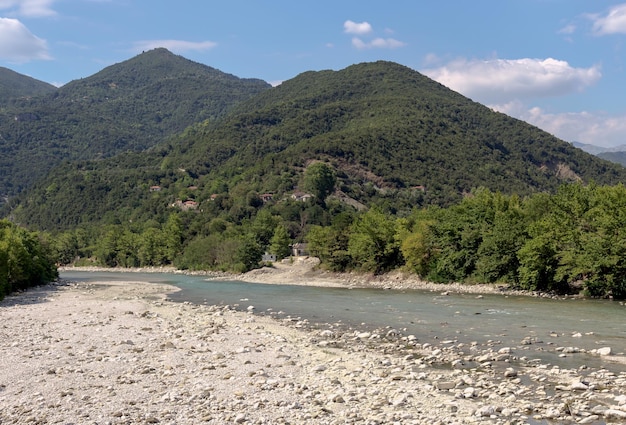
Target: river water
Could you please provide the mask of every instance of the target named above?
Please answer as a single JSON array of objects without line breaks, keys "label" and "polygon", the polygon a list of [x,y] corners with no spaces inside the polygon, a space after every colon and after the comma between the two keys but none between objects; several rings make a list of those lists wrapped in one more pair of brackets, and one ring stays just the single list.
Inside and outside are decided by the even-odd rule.
[{"label": "river water", "polygon": [[[610,346],[613,354],[625,355],[626,351],[626,304],[614,301],[570,299],[558,300],[519,296],[460,294],[445,295],[428,291],[412,290],[355,289],[256,284],[243,282],[215,280],[200,276],[160,273],[79,272],[77,271],[61,272],[61,278],[73,281],[140,281],[171,284],[181,289],[168,297],[175,301],[187,301],[200,304],[224,304],[236,306],[244,310],[253,305],[256,312],[295,316],[316,324],[334,323],[361,329],[388,328],[397,330],[404,335],[415,335],[421,343],[442,344],[475,343],[500,347],[514,347],[517,355],[562,367],[575,368],[585,365],[596,368],[605,368],[615,372],[626,371],[626,365],[612,362],[601,357],[581,353],[563,354],[561,347],[574,347],[587,350]],[[525,338],[533,344],[521,344]]]}]

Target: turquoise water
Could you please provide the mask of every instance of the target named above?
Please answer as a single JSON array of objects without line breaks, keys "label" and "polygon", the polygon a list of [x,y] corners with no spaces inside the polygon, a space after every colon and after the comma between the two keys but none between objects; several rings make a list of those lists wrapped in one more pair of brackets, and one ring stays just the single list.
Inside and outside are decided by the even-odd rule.
[{"label": "turquoise water", "polygon": [[[197,303],[237,305],[243,310],[252,305],[258,314],[277,313],[308,319],[313,324],[337,323],[362,329],[393,328],[405,335],[415,335],[420,342],[439,343],[446,340],[461,343],[476,342],[480,345],[492,345],[496,348],[508,346],[515,348],[517,355],[535,358],[564,367],[578,367],[584,364],[593,367],[605,367],[616,372],[626,370],[626,365],[612,364],[599,357],[582,354],[568,354],[566,358],[559,357],[557,347],[576,347],[588,350],[608,346],[612,348],[614,354],[626,353],[626,306],[622,303],[605,300],[554,300],[518,296],[486,295],[482,296],[457,294],[443,295],[434,292],[413,290],[399,291],[375,289],[322,288],[287,285],[269,285],[230,281],[208,280],[204,277],[174,274],[97,272],[62,272],[62,279],[81,281],[102,281],[106,280],[141,281],[172,284],[181,290],[168,297],[173,300]],[[523,338],[532,338],[533,344],[521,345]]]}]

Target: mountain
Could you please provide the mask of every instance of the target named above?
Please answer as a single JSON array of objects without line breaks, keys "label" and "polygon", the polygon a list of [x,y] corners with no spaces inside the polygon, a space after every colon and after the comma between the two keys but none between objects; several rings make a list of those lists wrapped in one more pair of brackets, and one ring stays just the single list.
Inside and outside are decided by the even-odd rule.
[{"label": "mountain", "polygon": [[613,147],[608,148],[606,147],[602,147],[590,144],[585,144],[577,142],[572,142],[574,146],[608,161],[625,166],[626,166],[626,145],[620,145]]},{"label": "mountain", "polygon": [[626,152],[626,145],[620,145],[612,147],[604,147],[591,144],[587,144],[574,141],[572,145],[576,147],[594,155],[598,155],[602,153],[609,152]]},{"label": "mountain", "polygon": [[15,72],[7,68],[0,67],[0,105],[4,105],[14,98],[22,98],[40,95],[56,91],[56,87],[49,84]]},{"label": "mountain", "polygon": [[110,160],[64,165],[35,187],[12,213],[19,222],[42,228],[68,228],[82,223],[107,222],[145,222],[166,215],[170,205],[177,200],[193,199],[194,205],[205,212],[200,219],[206,224],[212,216],[247,217],[258,204],[259,194],[270,193],[278,201],[300,190],[306,168],[312,163],[321,161],[332,167],[337,177],[335,198],[355,206],[381,204],[399,212],[425,205],[451,205],[479,186],[504,193],[524,195],[539,192],[553,192],[563,182],[592,180],[600,184],[626,183],[626,169],[593,156],[533,126],[487,108],[402,65],[381,61],[354,65],[339,71],[306,72],[274,88],[262,91],[218,119],[190,126],[184,132],[149,152],[119,156]]},{"label": "mountain", "polygon": [[242,79],[173,54],[161,48],[145,52],[128,60],[108,67],[89,77],[73,81],[47,94],[14,100],[0,111],[0,127],[2,131],[0,142],[0,195],[12,196],[30,185],[64,160],[84,160],[110,157],[123,152],[145,150],[180,132],[193,123],[215,119],[226,114],[238,103],[271,87],[268,83],[255,79]]},{"label": "mountain", "polygon": [[606,151],[597,154],[597,156],[601,158],[626,167],[626,151]]},{"label": "mountain", "polygon": [[307,72],[251,99],[214,126],[193,132],[191,136],[182,138],[170,155],[173,163],[198,175],[211,174],[227,179],[235,175],[242,181],[261,181],[260,190],[277,191],[276,178],[287,170],[292,172],[314,160],[328,161],[345,179],[344,192],[357,199],[367,201],[367,196],[360,188],[365,181],[390,192],[417,187],[423,189],[423,203],[446,204],[457,200],[474,187],[481,186],[506,193],[526,194],[538,191],[554,191],[561,182],[579,180],[612,183],[625,180],[626,170],[583,152],[537,128],[476,103],[409,68],[393,63],[383,61],[355,65],[340,71]]}]

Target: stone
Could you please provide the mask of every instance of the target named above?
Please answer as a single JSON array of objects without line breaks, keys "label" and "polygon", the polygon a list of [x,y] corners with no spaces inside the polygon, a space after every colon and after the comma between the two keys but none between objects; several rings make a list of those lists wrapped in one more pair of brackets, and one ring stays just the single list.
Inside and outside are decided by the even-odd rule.
[{"label": "stone", "polygon": [[518,376],[518,372],[511,368],[507,368],[504,373],[504,376],[508,378],[516,377]]},{"label": "stone", "polygon": [[496,412],[496,408],[491,405],[487,405],[489,406],[484,406],[476,410],[475,415],[475,416],[484,417],[489,417],[495,414]]},{"label": "stone", "polygon": [[626,419],[626,411],[620,410],[613,408],[609,408],[603,412],[605,418],[616,419]]},{"label": "stone", "polygon": [[611,348],[612,347],[603,347],[595,350],[597,354],[602,356],[606,356],[610,355],[612,351]]},{"label": "stone", "polygon": [[598,423],[600,418],[598,415],[590,415],[585,418],[581,419],[578,423],[579,424],[591,424]]},{"label": "stone", "polygon": [[335,394],[331,396],[331,401],[335,403],[345,403],[345,400],[341,394]]},{"label": "stone", "polygon": [[316,366],[312,369],[315,372],[322,372],[328,369],[326,365],[321,364]]},{"label": "stone", "polygon": [[585,391],[589,389],[589,386],[582,382],[578,381],[579,382],[574,382],[570,387],[571,390],[581,391]]},{"label": "stone", "polygon": [[439,381],[435,383],[435,387],[439,390],[449,390],[454,389],[456,385],[455,382],[451,381]]},{"label": "stone", "polygon": [[463,390],[463,394],[464,398],[473,398],[477,396],[477,390],[473,387],[468,387]]}]

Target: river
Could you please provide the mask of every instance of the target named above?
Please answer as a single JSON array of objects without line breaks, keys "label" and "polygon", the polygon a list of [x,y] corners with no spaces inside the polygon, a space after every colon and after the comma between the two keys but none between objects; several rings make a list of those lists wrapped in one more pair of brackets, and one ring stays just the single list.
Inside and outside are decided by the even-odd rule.
[{"label": "river", "polygon": [[559,300],[520,296],[461,294],[446,295],[428,291],[412,290],[354,289],[262,284],[208,279],[202,276],[162,273],[138,273],[65,271],[61,273],[61,278],[72,281],[94,282],[111,280],[124,281],[142,281],[171,284],[181,289],[169,296],[170,300],[203,304],[226,304],[236,306],[243,310],[253,305],[255,313],[298,317],[320,326],[330,323],[367,330],[381,328],[394,329],[405,335],[415,335],[421,343],[442,344],[466,344],[493,345],[497,347],[513,347],[518,355],[561,367],[576,368],[585,365],[596,368],[605,368],[617,373],[626,370],[626,365],[613,362],[601,357],[584,353],[570,353],[561,348],[576,348],[588,351],[603,347],[611,347],[613,354],[623,356],[626,352],[626,306],[621,302],[602,300],[564,299]]}]

